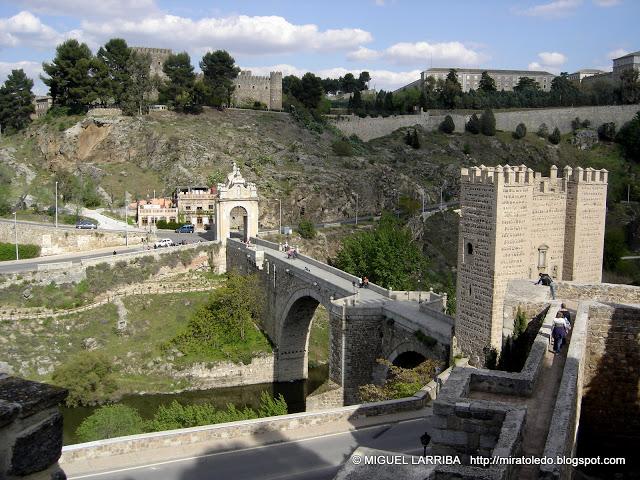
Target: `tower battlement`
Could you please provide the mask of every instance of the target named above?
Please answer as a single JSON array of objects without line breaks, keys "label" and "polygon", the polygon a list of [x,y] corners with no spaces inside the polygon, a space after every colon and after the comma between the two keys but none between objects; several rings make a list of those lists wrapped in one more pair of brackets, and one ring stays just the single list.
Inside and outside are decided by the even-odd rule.
[{"label": "tower battlement", "polygon": [[234,79],[234,90],[232,96],[232,104],[236,106],[253,106],[256,101],[266,105],[269,110],[282,110],[282,72],[270,72],[270,76],[262,76],[252,75],[252,71],[244,70]]},{"label": "tower battlement", "polygon": [[509,184],[532,185],[539,185],[543,183],[558,182],[558,181],[581,182],[597,184],[608,184],[608,171],[605,169],[594,169],[590,167],[585,168],[579,167],[573,168],[568,166],[564,166],[562,178],[558,176],[558,169],[555,165],[551,166],[549,176],[544,178],[540,172],[534,172],[531,168],[527,168],[524,164],[517,166],[511,166],[507,164],[503,166],[488,167],[484,165],[476,166],[468,168],[461,168],[461,183],[484,184],[492,184],[496,185],[500,183]]}]

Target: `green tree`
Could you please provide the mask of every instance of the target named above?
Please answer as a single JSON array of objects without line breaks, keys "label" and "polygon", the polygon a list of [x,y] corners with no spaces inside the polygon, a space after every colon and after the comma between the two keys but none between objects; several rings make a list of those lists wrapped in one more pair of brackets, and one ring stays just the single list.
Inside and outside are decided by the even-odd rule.
[{"label": "green tree", "polygon": [[348,73],[344,75],[346,76],[340,78],[340,88],[343,92],[348,93],[352,93],[361,90],[359,81],[355,77],[352,73]]},{"label": "green tree", "polygon": [[299,223],[297,230],[301,237],[307,239],[313,239],[316,235],[316,230],[314,225],[311,221],[307,219],[302,219]]},{"label": "green tree", "polygon": [[145,432],[145,422],[135,408],[120,404],[106,405],[99,408],[83,421],[77,429],[76,434],[81,442],[87,442],[123,436],[139,434]]},{"label": "green tree", "polygon": [[166,103],[178,111],[188,112],[193,111],[194,104],[194,92],[195,78],[194,69],[191,63],[190,56],[185,52],[168,56],[163,66],[163,72],[167,75],[168,79],[160,89],[159,94],[159,99],[161,103]]},{"label": "green tree", "polygon": [[30,121],[30,116],[35,110],[32,102],[34,98],[32,91],[33,85],[33,81],[27,77],[25,73],[21,68],[17,70],[12,70],[0,90],[0,126],[3,132],[7,132],[18,131],[26,127]]},{"label": "green tree", "polygon": [[640,88],[639,71],[635,69],[623,71],[620,77],[620,93],[622,102],[626,104],[635,104],[640,102]]},{"label": "green tree", "polygon": [[551,143],[555,145],[559,144],[561,139],[561,135],[559,129],[556,127],[552,133],[548,138]]},{"label": "green tree", "polygon": [[477,114],[474,113],[470,118],[465,127],[467,131],[473,134],[479,134],[480,132],[480,120],[477,115]]},{"label": "green tree", "polygon": [[302,82],[300,78],[294,75],[288,75],[283,78],[282,84],[283,94],[290,95],[298,99],[300,99],[302,95]]},{"label": "green tree", "polygon": [[622,256],[628,253],[628,248],[626,244],[624,232],[621,228],[607,228],[604,240],[604,245],[603,264],[605,269],[609,271],[615,271]]},{"label": "green tree", "polygon": [[371,79],[370,75],[368,71],[364,71],[359,74],[358,81],[358,86],[359,90],[365,90],[369,89],[367,84]]},{"label": "green tree", "polygon": [[419,247],[413,240],[411,232],[389,213],[384,213],[379,222],[373,230],[356,233],[346,238],[336,256],[334,262],[337,267],[359,277],[367,276],[371,282],[389,288],[410,290],[417,286],[417,280],[426,277],[428,264]]},{"label": "green tree", "polygon": [[489,93],[497,91],[495,80],[489,75],[487,71],[482,71],[481,77],[478,88],[481,92]]},{"label": "green tree", "polygon": [[450,70],[446,78],[440,94],[444,105],[447,108],[455,108],[461,100],[462,88],[455,69],[450,69]]},{"label": "green tree", "polygon": [[421,146],[418,134],[416,129],[414,129],[411,137],[411,141],[410,145],[415,149],[420,149]]},{"label": "green tree", "polygon": [[359,90],[356,90],[353,94],[353,96],[349,99],[349,103],[348,103],[350,111],[356,112],[357,113],[361,109],[363,105],[362,98],[361,94]]},{"label": "green tree", "polygon": [[520,335],[526,331],[528,323],[525,313],[521,310],[518,305],[516,316],[514,320],[514,326],[513,335],[516,340]]},{"label": "green tree", "polygon": [[614,141],[616,134],[616,126],[614,122],[607,122],[600,125],[597,130],[598,134],[600,140],[611,142]]},{"label": "green tree", "polygon": [[518,84],[512,89],[516,92],[524,92],[528,90],[536,91],[540,91],[540,86],[534,79],[529,77],[524,76],[519,78]]},{"label": "green tree", "polygon": [[313,109],[317,107],[324,94],[324,90],[322,86],[322,80],[312,73],[308,72],[301,78],[301,91],[299,99],[306,108]]},{"label": "green tree", "polygon": [[153,82],[150,74],[151,56],[148,54],[144,54],[136,52],[132,52],[128,62],[127,68],[130,79],[130,86],[125,96],[123,108],[124,113],[131,115],[135,114],[142,115],[147,101],[146,99],[153,88]]},{"label": "green tree", "polygon": [[495,117],[491,109],[486,109],[482,114],[480,120],[480,128],[483,135],[490,136],[494,136],[496,132],[496,124]]},{"label": "green tree", "polygon": [[633,119],[622,126],[616,136],[616,142],[620,144],[626,157],[636,162],[640,162],[640,110]]},{"label": "green tree", "polygon": [[200,67],[203,73],[204,84],[211,93],[209,100],[210,104],[217,106],[230,103],[231,98],[234,88],[233,81],[238,75],[240,68],[236,66],[234,58],[225,50],[217,50],[213,52],[207,52],[203,57],[200,63]]},{"label": "green tree", "polygon": [[513,134],[513,137],[517,139],[521,139],[525,137],[527,132],[527,131],[526,127],[524,123],[519,123],[516,128]]},{"label": "green tree", "polygon": [[[336,94],[339,89],[339,80],[337,79],[326,78],[322,80],[322,82],[324,91],[328,94],[330,93],[332,94]],[[283,92],[284,90],[284,78],[283,80]],[[296,78],[297,80],[297,77],[293,77]]]},{"label": "green tree", "polygon": [[440,131],[445,132],[443,133],[452,134],[455,129],[455,125],[451,116],[450,115],[446,115],[443,121],[440,125],[439,127]]},{"label": "green tree", "polygon": [[95,67],[95,61],[89,48],[85,43],[80,44],[76,39],[70,39],[57,46],[55,59],[50,63],[43,63],[43,70],[47,76],[41,76],[42,80],[49,88],[49,92],[53,99],[53,104],[62,107],[67,107],[71,113],[78,113],[84,111],[89,104],[96,99],[92,74]]},{"label": "green tree", "polygon": [[412,369],[403,368],[394,365],[386,359],[377,359],[378,363],[387,367],[389,372],[386,381],[381,385],[367,384],[359,387],[360,402],[373,402],[410,397],[416,394],[420,389],[433,380],[437,367],[440,367],[439,363],[433,359],[426,360],[419,365]]},{"label": "green tree", "polygon": [[[131,53],[126,41],[120,38],[115,38],[110,40],[102,47],[100,47],[96,55],[96,60],[102,63],[106,66],[108,74],[107,76],[109,85],[108,91],[111,95],[114,104],[120,106],[125,104],[131,84],[131,76],[129,68]],[[107,99],[101,99],[103,103],[107,103]]]},{"label": "green tree", "polygon": [[67,406],[73,407],[80,405],[94,405],[108,400],[117,387],[114,376],[112,363],[105,353],[97,351],[87,351],[77,355],[55,369],[52,376],[53,383],[68,389],[69,393],[66,402]]},{"label": "green tree", "polygon": [[549,135],[548,127],[547,127],[546,123],[542,123],[539,127],[537,134],[539,137],[547,139]]},{"label": "green tree", "polygon": [[557,76],[552,80],[550,89],[552,98],[555,98],[558,105],[572,105],[577,103],[579,91],[574,83],[570,81],[566,72],[562,72],[561,75]]}]

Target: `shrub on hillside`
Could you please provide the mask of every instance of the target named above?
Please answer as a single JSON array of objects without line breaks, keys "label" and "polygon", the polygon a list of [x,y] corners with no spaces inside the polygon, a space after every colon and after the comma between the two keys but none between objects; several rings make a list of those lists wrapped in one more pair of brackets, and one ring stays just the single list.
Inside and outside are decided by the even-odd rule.
[{"label": "shrub on hillside", "polygon": [[559,144],[561,139],[561,135],[559,129],[556,127],[552,133],[548,138],[551,143],[555,145]]},{"label": "shrub on hillside", "polygon": [[95,405],[105,400],[115,391],[117,387],[113,373],[113,365],[111,360],[105,353],[97,351],[86,351],[79,354],[55,369],[52,376],[53,383],[68,389],[69,393],[66,402],[67,406],[73,407],[80,405]]},{"label": "shrub on hillside", "polygon": [[[39,257],[41,249],[39,246],[31,244],[18,244],[18,253],[20,259],[26,259]],[[16,258],[15,243],[0,243],[0,261],[15,260]]]},{"label": "shrub on hillside", "polygon": [[542,123],[539,127],[537,133],[538,136],[542,138],[547,139],[549,135],[548,127],[547,127],[546,123]]},{"label": "shrub on hillside", "polygon": [[99,408],[83,421],[77,429],[76,434],[81,442],[87,442],[104,439],[137,434],[145,433],[145,422],[136,409],[125,405],[117,404],[113,405],[106,405]]},{"label": "shrub on hillside", "polygon": [[455,125],[451,116],[450,115],[446,115],[444,119],[441,123],[439,127],[440,131],[444,133],[449,134],[453,133],[455,129]]},{"label": "shrub on hillside", "polygon": [[465,127],[466,130],[470,133],[475,134],[479,134],[480,132],[480,120],[477,115],[477,114],[474,113],[470,118]]},{"label": "shrub on hillside", "polygon": [[491,109],[486,109],[482,114],[480,120],[481,131],[483,135],[490,136],[494,136],[496,132],[496,124],[495,117]]},{"label": "shrub on hillside", "polygon": [[314,225],[311,221],[307,219],[302,219],[299,224],[297,230],[301,237],[307,239],[313,239],[316,235],[316,230]]},{"label": "shrub on hillside", "polygon": [[371,384],[364,385],[359,388],[359,394],[361,402],[372,402],[403,398],[412,396],[425,385],[431,381],[439,364],[436,360],[429,359],[412,369],[408,369],[396,366],[387,360],[383,359],[377,359],[378,363],[387,367],[389,372],[387,379],[382,386]]},{"label": "shrub on hillside", "polygon": [[636,116],[630,121],[623,125],[615,138],[616,142],[620,144],[626,157],[637,162],[640,162],[640,112],[638,112]]},{"label": "shrub on hillside", "polygon": [[516,128],[513,134],[513,137],[517,139],[521,139],[525,137],[527,132],[526,125],[525,127],[524,123],[519,123]]},{"label": "shrub on hillside", "polygon": [[352,156],[354,153],[351,143],[347,139],[342,139],[332,143],[332,148],[335,155],[340,156]]},{"label": "shrub on hillside", "polygon": [[598,129],[598,136],[600,140],[605,141],[610,141],[608,142],[614,141],[616,134],[616,126],[614,122],[608,122],[602,124]]}]

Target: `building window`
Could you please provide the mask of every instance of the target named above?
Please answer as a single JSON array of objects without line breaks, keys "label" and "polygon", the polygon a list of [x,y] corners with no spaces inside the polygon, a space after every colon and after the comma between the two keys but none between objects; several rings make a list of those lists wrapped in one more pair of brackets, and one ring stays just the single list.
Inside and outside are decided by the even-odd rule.
[{"label": "building window", "polygon": [[214,209],[214,205],[210,204],[208,207],[209,210],[213,210]]},{"label": "building window", "polygon": [[191,210],[191,206],[187,206],[186,205],[185,210]]},{"label": "building window", "polygon": [[473,245],[469,242],[467,242],[466,247],[466,253],[469,255],[473,255]]},{"label": "building window", "polygon": [[547,262],[547,256],[548,246],[544,245],[542,245],[542,246],[538,248],[538,268],[546,268]]}]

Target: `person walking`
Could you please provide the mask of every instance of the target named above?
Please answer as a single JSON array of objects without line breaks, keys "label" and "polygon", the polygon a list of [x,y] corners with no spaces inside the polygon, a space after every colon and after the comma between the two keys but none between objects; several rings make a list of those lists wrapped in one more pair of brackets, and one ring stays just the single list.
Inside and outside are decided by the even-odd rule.
[{"label": "person walking", "polygon": [[369,280],[367,276],[364,276],[362,282],[363,289],[364,288],[368,288],[369,286]]},{"label": "person walking", "polygon": [[550,276],[546,273],[540,273],[539,276],[539,280],[535,283],[536,285],[540,284],[551,287],[550,288],[550,292],[553,300],[555,300],[556,289],[556,285],[552,277]]},{"label": "person walking", "polygon": [[562,303],[559,311],[562,312],[563,315],[566,320],[568,325],[569,325],[569,329],[571,326],[571,314],[564,303]]},{"label": "person walking", "polygon": [[560,353],[561,348],[565,341],[565,339],[568,333],[567,322],[562,312],[558,311],[554,320],[553,326],[552,335],[554,342],[554,346],[553,351],[555,354]]}]

